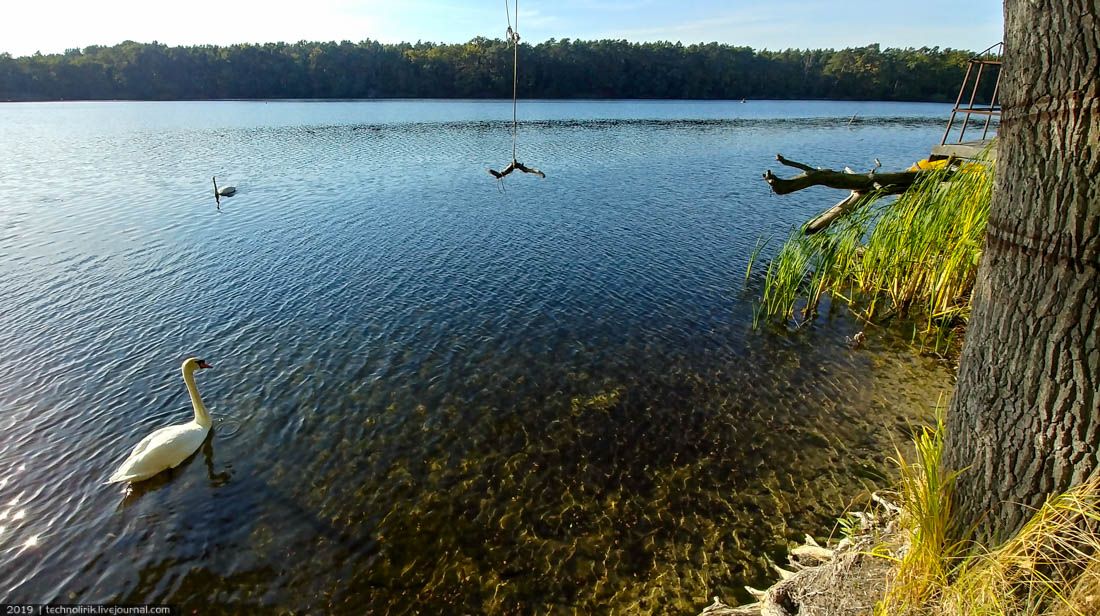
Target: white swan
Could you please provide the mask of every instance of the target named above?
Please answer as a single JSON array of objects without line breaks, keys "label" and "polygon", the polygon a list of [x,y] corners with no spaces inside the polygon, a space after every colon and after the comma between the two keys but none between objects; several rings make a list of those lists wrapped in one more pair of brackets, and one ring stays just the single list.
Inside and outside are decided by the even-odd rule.
[{"label": "white swan", "polygon": [[195,415],[194,420],[188,423],[166,427],[155,431],[140,442],[117,470],[111,476],[107,483],[126,482],[138,482],[152,477],[162,471],[176,467],[197,450],[204,441],[212,426],[212,421],[201,399],[194,380],[194,372],[198,369],[205,369],[213,367],[204,361],[193,357],[185,360],[181,367],[183,378],[190,395]]},{"label": "white swan", "polygon": [[229,186],[219,189],[216,183],[216,176],[213,177],[214,190],[216,197],[221,196],[233,196],[237,189],[233,186]]}]

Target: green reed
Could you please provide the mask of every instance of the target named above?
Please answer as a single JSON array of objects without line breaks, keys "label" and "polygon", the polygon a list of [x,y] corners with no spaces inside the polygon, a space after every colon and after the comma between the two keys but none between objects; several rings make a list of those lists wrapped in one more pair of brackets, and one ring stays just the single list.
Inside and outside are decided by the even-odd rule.
[{"label": "green reed", "polygon": [[967,320],[970,310],[970,296],[980,256],[993,186],[992,167],[984,163],[969,163],[961,167],[932,171],[918,180],[911,188],[893,200],[879,194],[868,194],[850,212],[821,233],[805,236],[801,230],[794,231],[767,268],[762,296],[757,308],[757,320],[802,324],[813,318],[822,297],[827,293],[847,302],[861,317],[868,320],[895,315],[922,321],[926,332],[935,333]]}]

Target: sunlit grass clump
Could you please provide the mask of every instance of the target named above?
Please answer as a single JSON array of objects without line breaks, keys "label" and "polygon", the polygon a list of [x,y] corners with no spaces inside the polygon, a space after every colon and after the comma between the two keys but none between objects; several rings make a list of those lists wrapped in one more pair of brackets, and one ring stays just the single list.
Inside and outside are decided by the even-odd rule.
[{"label": "sunlit grass clump", "polygon": [[945,470],[942,463],[944,425],[941,418],[934,429],[925,429],[917,434],[915,460],[911,463],[898,455],[901,472],[899,498],[902,511],[896,545],[882,545],[881,552],[896,560],[897,568],[888,583],[885,598],[876,606],[875,615],[886,616],[1086,616],[1100,613],[1100,479],[1094,479],[1047,500],[1015,536],[994,549],[972,542],[951,541],[953,519],[951,502],[956,473]]},{"label": "sunlit grass clump", "polygon": [[[846,301],[864,319],[896,315],[923,321],[928,331],[952,326],[967,319],[970,309],[969,298],[980,256],[993,186],[992,165],[970,162],[959,169],[944,168],[927,174],[894,200],[876,194],[868,195],[849,213],[822,232],[809,236],[796,229],[768,266],[762,299],[757,308],[756,320],[803,323],[813,317],[823,295],[827,293]],[[749,270],[757,258],[755,252]]]}]

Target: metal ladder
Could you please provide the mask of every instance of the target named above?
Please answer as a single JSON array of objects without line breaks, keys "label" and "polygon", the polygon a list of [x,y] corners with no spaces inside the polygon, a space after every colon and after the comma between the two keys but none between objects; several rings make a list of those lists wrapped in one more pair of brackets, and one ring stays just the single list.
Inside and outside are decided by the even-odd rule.
[{"label": "metal ladder", "polygon": [[[1004,42],[993,45],[969,60],[966,74],[940,145],[946,145],[954,127],[958,115],[963,115],[956,143],[961,145],[972,115],[986,115],[981,140],[987,139],[993,117],[1000,117],[1001,109],[998,100]],[[979,88],[985,72],[995,73],[995,81],[992,94],[988,103],[978,102]],[[970,94],[967,104],[962,103],[969,84]],[[971,85],[971,75],[975,76]]]}]

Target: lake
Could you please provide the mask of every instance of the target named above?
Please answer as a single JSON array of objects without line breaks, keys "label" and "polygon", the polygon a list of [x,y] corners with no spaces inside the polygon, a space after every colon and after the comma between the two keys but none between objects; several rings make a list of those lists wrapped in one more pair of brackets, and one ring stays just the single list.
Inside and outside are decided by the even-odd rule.
[{"label": "lake", "polygon": [[[853,351],[844,340],[864,327],[837,308],[802,330],[751,327],[760,278],[744,279],[757,240],[772,237],[761,257],[774,254],[785,234],[844,195],[820,188],[777,198],[760,178],[777,153],[818,166],[901,169],[926,156],[942,133],[950,106],[929,104],[805,102],[520,101],[518,159],[547,173],[545,180],[516,172],[500,184],[485,172],[511,161],[511,101],[228,102],[0,104],[0,602],[169,603],[210,614],[258,610],[322,613],[696,613],[714,597],[746,599],[742,584],[765,585],[771,577],[765,557],[782,560],[788,540],[827,533],[846,506],[890,472],[887,455],[951,388],[951,369],[912,350],[904,334],[869,327],[866,345]],[[211,439],[184,465],[132,489],[103,482],[148,432],[192,417],[178,364],[191,353],[215,365],[197,381],[216,424]],[[239,191],[215,204],[210,177]]]}]

